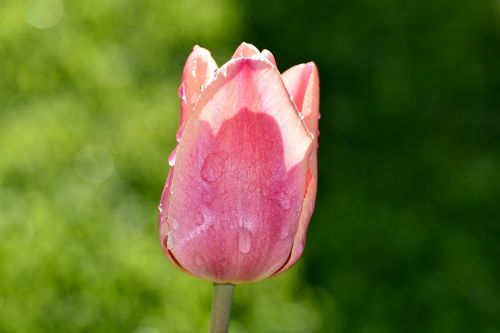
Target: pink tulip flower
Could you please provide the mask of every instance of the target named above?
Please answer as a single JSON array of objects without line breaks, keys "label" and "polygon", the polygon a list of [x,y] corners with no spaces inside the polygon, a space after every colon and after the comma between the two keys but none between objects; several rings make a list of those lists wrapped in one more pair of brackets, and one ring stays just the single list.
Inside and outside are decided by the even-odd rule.
[{"label": "pink tulip flower", "polygon": [[317,185],[317,147],[319,108],[319,80],[316,65],[312,62],[295,66],[280,74],[273,56],[267,49],[261,52],[252,45],[244,43],[238,47],[231,60],[219,68],[208,50],[195,46],[184,67],[179,94],[181,101],[180,125],[177,135],[178,144],[169,158],[170,170],[159,205],[159,230],[162,249],[171,262],[180,269],[197,277],[220,283],[236,284],[256,281],[282,273],[291,267],[303,254],[307,227],[314,209]]}]

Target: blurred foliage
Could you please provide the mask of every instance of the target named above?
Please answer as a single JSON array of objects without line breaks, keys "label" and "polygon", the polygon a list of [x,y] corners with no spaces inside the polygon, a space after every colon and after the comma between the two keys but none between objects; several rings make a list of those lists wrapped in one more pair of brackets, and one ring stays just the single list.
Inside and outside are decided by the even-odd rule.
[{"label": "blurred foliage", "polygon": [[178,272],[162,257],[156,230],[156,208],[168,169],[167,157],[175,142],[179,104],[176,92],[183,63],[194,43],[208,47],[221,65],[242,39],[273,51],[281,70],[313,59],[320,69],[322,110],[317,210],[311,224],[305,255],[300,264],[279,278],[237,288],[231,332],[500,332],[500,153],[500,5],[498,1],[367,1],[291,0],[286,3],[258,0],[122,1],[0,0],[0,332],[200,332],[208,326],[211,285]]}]

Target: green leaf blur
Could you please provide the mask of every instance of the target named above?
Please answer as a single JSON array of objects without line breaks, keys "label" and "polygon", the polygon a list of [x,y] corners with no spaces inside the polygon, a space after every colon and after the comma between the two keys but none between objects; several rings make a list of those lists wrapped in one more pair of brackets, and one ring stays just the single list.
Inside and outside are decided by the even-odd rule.
[{"label": "green leaf blur", "polygon": [[346,333],[425,332],[500,332],[500,62],[500,5],[497,0],[473,1],[338,1],[188,0],[184,1],[80,0],[0,0],[0,332],[123,332],[146,333],[207,331],[212,285],[177,271],[161,254],[156,227],[157,205],[168,170],[167,156],[175,144],[179,105],[177,90],[184,61],[195,43],[210,49],[220,66],[242,40],[273,51],[281,71],[295,64],[312,60],[319,66],[321,82],[321,107],[318,199],[304,256],[298,265],[279,278],[237,287],[230,332],[338,332]]}]

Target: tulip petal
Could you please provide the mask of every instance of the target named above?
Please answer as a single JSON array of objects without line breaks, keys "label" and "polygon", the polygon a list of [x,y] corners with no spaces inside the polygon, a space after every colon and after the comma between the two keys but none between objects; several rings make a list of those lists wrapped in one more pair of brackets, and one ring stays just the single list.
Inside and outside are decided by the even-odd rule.
[{"label": "tulip petal", "polygon": [[212,57],[209,51],[196,45],[187,59],[183,70],[182,81],[178,92],[181,99],[181,110],[179,132],[176,134],[178,142],[182,136],[182,132],[186,122],[192,112],[193,108],[200,96],[202,86],[206,84],[212,80],[218,67],[215,61]]},{"label": "tulip petal", "polygon": [[318,135],[318,121],[320,116],[319,111],[319,79],[317,67],[312,61],[308,63],[295,66],[289,69],[282,74],[283,80],[289,92],[293,97],[298,109],[304,116],[304,121],[309,131],[316,136]]},{"label": "tulip petal", "polygon": [[172,226],[168,225],[168,211],[167,209],[169,205],[174,168],[172,167],[169,172],[166,183],[163,190],[161,197],[160,203],[158,207],[159,213],[158,227],[160,236],[162,250],[170,261],[178,268],[184,271],[186,270],[179,265],[177,261],[170,251],[168,238],[169,234],[169,230],[172,229]]},{"label": "tulip petal", "polygon": [[313,171],[311,167],[309,167],[308,176],[308,183],[299,220],[297,232],[294,239],[294,244],[288,260],[274,275],[279,275],[287,270],[296,263],[301,256],[304,250],[306,239],[306,234],[308,225],[314,211],[317,188],[317,180],[313,175]]},{"label": "tulip petal", "polygon": [[260,51],[253,45],[248,43],[242,42],[238,47],[232,57],[232,59],[234,59],[244,57],[251,57],[255,55],[259,55]]},{"label": "tulip petal", "polygon": [[261,53],[263,57],[273,64],[273,65],[277,67],[276,61],[273,55],[269,50],[265,49],[261,52]]},{"label": "tulip petal", "polygon": [[309,163],[313,141],[285,87],[275,66],[261,57],[233,59],[218,70],[215,79],[206,87],[186,125],[184,134],[177,150],[176,167],[170,188],[167,229],[160,230],[162,239],[167,239],[167,248],[180,267],[194,275],[222,283],[227,282],[235,283],[259,280],[270,276],[286,263],[297,235],[299,215],[304,213],[303,203],[310,167]]},{"label": "tulip petal", "polygon": [[310,156],[309,165],[307,189],[305,194],[304,201],[299,221],[297,233],[295,236],[294,243],[289,260],[276,274],[280,274],[288,269],[301,257],[305,245],[307,228],[314,210],[317,188],[317,159],[318,137],[319,133],[318,129],[319,111],[319,78],[317,68],[313,62],[295,66],[283,73],[283,79],[288,90],[293,96],[298,108],[304,117],[304,122],[309,130],[315,135],[315,146]]}]

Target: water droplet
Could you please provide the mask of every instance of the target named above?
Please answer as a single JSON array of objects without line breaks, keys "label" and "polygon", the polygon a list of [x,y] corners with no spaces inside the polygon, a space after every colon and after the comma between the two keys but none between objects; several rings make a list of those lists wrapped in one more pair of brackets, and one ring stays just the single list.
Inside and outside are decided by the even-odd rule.
[{"label": "water droplet", "polygon": [[281,191],[280,191],[273,194],[273,200],[276,206],[281,209],[281,210],[286,211],[290,209],[290,200],[288,196],[285,192]]},{"label": "water droplet", "polygon": [[209,191],[203,190],[201,194],[201,200],[205,205],[210,207],[215,199],[215,194],[211,191]]},{"label": "water droplet", "polygon": [[224,257],[220,258],[218,260],[220,264],[225,264],[223,265],[227,264],[228,260],[228,258]]},{"label": "water droplet", "polygon": [[200,97],[202,95],[198,93],[194,93],[191,97],[189,103],[192,105],[196,104],[196,103]]},{"label": "water droplet", "polygon": [[224,253],[227,249],[227,243],[225,239],[221,239],[218,244],[217,246],[217,250],[221,253]]},{"label": "water droplet", "polygon": [[253,230],[255,227],[257,221],[257,217],[253,216],[243,216],[245,217],[240,217],[238,220],[238,225],[242,228],[244,228],[248,230]]},{"label": "water droplet", "polygon": [[174,240],[172,232],[173,231],[169,231],[167,234],[167,249],[169,250],[173,249],[174,244]]},{"label": "water droplet", "polygon": [[206,223],[210,225],[213,225],[215,222],[215,216],[210,208],[204,207],[202,209],[202,216],[203,222],[202,224]]},{"label": "water droplet", "polygon": [[184,129],[187,122],[186,121],[182,123],[176,133],[176,141],[179,143],[181,140]]},{"label": "water droplet", "polygon": [[196,254],[194,258],[194,265],[197,267],[201,267],[203,264],[203,260],[200,254]]},{"label": "water droplet", "polygon": [[284,224],[281,229],[280,236],[279,235],[280,240],[284,240],[288,238],[289,234],[289,230],[288,225]]},{"label": "water droplet", "polygon": [[173,220],[172,225],[173,230],[177,230],[179,226],[179,224],[177,220]]},{"label": "water droplet", "polygon": [[171,167],[173,167],[175,165],[176,159],[177,147],[175,147],[171,153],[168,158],[168,162]]},{"label": "water droplet", "polygon": [[214,153],[210,153],[205,159],[201,169],[200,174],[203,180],[209,183],[212,183],[218,180],[222,175],[224,170],[225,164],[225,158],[223,154],[224,153],[216,152]]},{"label": "water droplet", "polygon": [[196,77],[197,65],[197,61],[195,60],[193,60],[192,65],[191,73],[193,77]]},{"label": "water droplet", "polygon": [[158,206],[158,210],[161,215],[163,212],[163,205],[160,203]]},{"label": "water droplet", "polygon": [[238,247],[240,252],[244,254],[248,254],[251,249],[251,232],[245,229],[241,229],[238,235]]},{"label": "water droplet", "polygon": [[259,188],[257,184],[254,182],[250,182],[247,187],[248,192],[252,193],[256,192]]},{"label": "water droplet", "polygon": [[220,72],[224,78],[226,78],[228,74],[227,71],[227,66],[223,66],[225,67],[220,68]]},{"label": "water droplet", "polygon": [[205,222],[205,221],[204,217],[202,213],[200,213],[195,217],[195,221],[194,221],[197,226],[200,226],[204,224]]},{"label": "water droplet", "polygon": [[192,119],[192,124],[194,125],[192,125],[194,129],[199,129],[201,126],[201,120],[197,119]]},{"label": "water droplet", "polygon": [[180,97],[181,101],[181,107],[183,110],[186,105],[186,90],[184,81],[180,86],[178,90],[178,96]]}]

